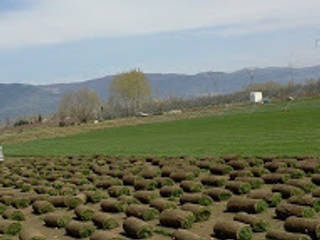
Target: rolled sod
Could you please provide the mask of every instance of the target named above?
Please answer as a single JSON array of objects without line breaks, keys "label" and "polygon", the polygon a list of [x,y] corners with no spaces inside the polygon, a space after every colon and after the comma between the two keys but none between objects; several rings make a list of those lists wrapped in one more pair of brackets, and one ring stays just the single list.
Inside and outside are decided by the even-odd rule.
[{"label": "rolled sod", "polygon": [[159,199],[155,199],[150,202],[150,206],[156,209],[161,212],[165,210],[166,209],[173,209],[177,208],[177,207],[176,203],[164,199],[158,198]]},{"label": "rolled sod", "polygon": [[311,238],[307,235],[302,234],[290,233],[285,231],[279,230],[269,230],[266,235],[266,240],[311,240]]},{"label": "rolled sod", "polygon": [[66,233],[69,235],[73,237],[80,238],[85,238],[91,236],[94,231],[95,231],[95,227],[89,223],[85,223],[76,221],[71,221],[66,227]]},{"label": "rolled sod", "polygon": [[85,203],[86,202],[82,200],[82,199],[75,196],[71,197],[66,197],[65,200],[65,204],[68,208],[73,209],[77,208],[76,207]]},{"label": "rolled sod", "polygon": [[3,218],[17,221],[23,221],[25,220],[25,216],[23,212],[22,211],[11,208],[9,208],[4,212],[3,213]]},{"label": "rolled sod", "polygon": [[208,208],[197,204],[187,203],[181,207],[182,210],[189,211],[193,213],[195,217],[197,222],[207,221],[210,218],[211,214],[211,210]]},{"label": "rolled sod", "polygon": [[251,185],[249,183],[238,181],[229,181],[226,185],[226,189],[230,190],[231,191],[235,194],[244,194],[250,192],[251,188]]},{"label": "rolled sod", "polygon": [[104,192],[100,191],[89,191],[87,192],[86,193],[87,197],[87,201],[93,203],[97,203],[101,201],[102,199],[106,199],[108,198],[108,194]]},{"label": "rolled sod", "polygon": [[181,204],[188,203],[194,203],[199,204],[204,206],[208,206],[213,204],[213,201],[211,197],[207,195],[200,193],[184,193],[180,198],[180,202]]},{"label": "rolled sod", "polygon": [[320,198],[320,188],[319,187],[315,189],[312,191],[312,196],[318,198]]},{"label": "rolled sod", "polygon": [[172,186],[174,185],[174,181],[168,177],[158,177],[154,179],[157,183],[157,184],[159,187],[168,186]]},{"label": "rolled sod", "polygon": [[258,217],[257,216],[242,212],[241,213],[237,213],[234,217],[233,220],[241,222],[247,224],[249,224],[254,232],[266,232],[269,227],[269,223],[265,220]]},{"label": "rolled sod", "polygon": [[71,217],[60,213],[51,213],[45,216],[44,217],[44,221],[46,225],[46,226],[50,227],[59,228],[63,228],[67,226],[65,225],[68,225],[72,219]]},{"label": "rolled sod", "polygon": [[30,204],[30,200],[27,198],[16,198],[18,199],[14,199],[13,204],[12,204],[15,208],[20,209],[27,208],[29,205]]},{"label": "rolled sod", "polygon": [[182,229],[181,229],[179,230],[178,230],[172,233],[172,238],[175,240],[202,240],[205,238],[202,238],[198,235],[190,231]]},{"label": "rolled sod", "polygon": [[213,230],[216,237],[220,239],[227,239],[246,240],[251,240],[252,238],[252,231],[250,226],[245,224],[233,221],[218,221],[214,226]]},{"label": "rolled sod", "polygon": [[278,218],[283,220],[291,216],[295,216],[299,217],[310,218],[314,216],[315,215],[315,211],[311,208],[309,207],[303,206],[287,203],[281,203],[276,207],[276,211],[275,211]]},{"label": "rolled sod", "polygon": [[82,221],[90,221],[92,218],[95,212],[95,210],[91,209],[91,208],[84,205],[81,205],[79,206],[75,209],[75,213],[78,219]]},{"label": "rolled sod", "polygon": [[307,193],[309,193],[316,188],[316,185],[308,180],[309,179],[291,179],[286,183],[293,186],[298,187],[305,191]]},{"label": "rolled sod", "polygon": [[255,213],[259,213],[264,211],[268,208],[268,204],[263,200],[255,199],[250,199],[242,197],[233,197],[227,201],[227,211],[232,212],[240,212]]},{"label": "rolled sod", "polygon": [[252,189],[256,189],[262,187],[264,184],[264,180],[262,178],[252,177],[237,177],[235,180],[237,181],[246,182],[250,184],[252,188]]},{"label": "rolled sod", "polygon": [[261,190],[257,190],[250,192],[247,196],[248,198],[257,199],[261,199],[267,202],[270,207],[274,207],[276,206],[282,201],[282,197],[280,193],[274,193],[269,191]]},{"label": "rolled sod", "polygon": [[52,212],[54,211],[54,207],[50,202],[46,201],[37,201],[33,203],[32,206],[34,213],[38,214],[42,214]]},{"label": "rolled sod", "polygon": [[129,185],[133,186],[135,182],[136,178],[136,176],[130,174],[128,175],[124,175],[122,179],[124,185]]},{"label": "rolled sod", "polygon": [[0,203],[0,214],[4,214],[2,213],[8,209],[8,206],[4,204]]},{"label": "rolled sod", "polygon": [[129,237],[137,238],[138,239],[147,238],[152,236],[152,228],[150,225],[139,219],[134,217],[130,217],[123,221],[123,228],[126,233]]},{"label": "rolled sod", "polygon": [[159,212],[158,210],[144,205],[136,204],[133,204],[129,205],[126,211],[127,216],[131,216],[142,219],[146,221],[152,220],[158,218],[159,214]]},{"label": "rolled sod", "polygon": [[120,212],[124,212],[126,210],[127,206],[127,204],[125,202],[114,199],[105,199],[107,200],[102,200],[100,204],[102,210],[106,212],[115,212],[113,213]]},{"label": "rolled sod", "polygon": [[93,215],[92,220],[97,227],[104,230],[108,230],[116,228],[119,226],[119,223],[112,217],[108,214],[100,212],[98,212]]},{"label": "rolled sod", "polygon": [[104,231],[96,231],[90,236],[90,240],[125,240],[125,239],[118,236],[113,233]]},{"label": "rolled sod", "polygon": [[140,202],[140,201],[132,196],[123,195],[119,197],[118,200],[123,202],[129,205],[130,204],[139,204]]},{"label": "rolled sod", "polygon": [[160,189],[160,195],[163,197],[179,197],[183,194],[183,190],[179,187],[175,186],[165,186]]},{"label": "rolled sod", "polygon": [[254,177],[253,173],[249,170],[237,170],[239,171],[234,171],[230,172],[229,176],[230,180],[234,180],[238,177]]},{"label": "rolled sod", "polygon": [[294,232],[306,234],[315,239],[320,239],[320,221],[318,220],[301,218],[293,216],[286,219],[284,225],[285,229],[290,232]]},{"label": "rolled sod", "polygon": [[16,235],[21,231],[22,227],[21,223],[8,220],[0,220],[0,234]]},{"label": "rolled sod", "polygon": [[278,169],[276,173],[287,174],[289,174],[291,178],[295,179],[299,179],[304,177],[306,175],[305,172],[300,169],[290,168],[280,168],[282,169]]},{"label": "rolled sod", "polygon": [[41,233],[36,229],[28,227],[24,227],[21,231],[19,235],[19,239],[22,240],[45,240],[47,239],[45,235]]},{"label": "rolled sod", "polygon": [[134,197],[140,201],[141,202],[146,204],[151,203],[149,202],[159,197],[158,193],[154,191],[136,191],[134,195]]},{"label": "rolled sod", "polygon": [[130,189],[128,187],[122,186],[110,186],[112,187],[108,188],[108,192],[111,197],[118,197],[122,195],[130,195]]},{"label": "rolled sod", "polygon": [[213,164],[210,166],[210,170],[212,174],[221,175],[225,175],[230,173],[233,169],[231,166],[223,164]]},{"label": "rolled sod", "polygon": [[299,196],[294,196],[288,199],[288,202],[294,204],[308,206],[313,207],[316,212],[319,212],[320,210],[320,199],[312,197],[313,196],[306,195],[303,195]]},{"label": "rolled sod", "polygon": [[176,228],[182,228],[187,229],[192,227],[192,225],[195,221],[196,220],[194,214],[191,212],[178,209],[166,209],[168,210],[164,210],[160,215],[160,224],[164,226]]},{"label": "rolled sod", "polygon": [[272,172],[274,172],[278,170],[276,169],[283,168],[287,168],[287,164],[283,162],[277,161],[272,161],[270,162],[266,162],[264,165],[265,168]]},{"label": "rolled sod", "polygon": [[63,208],[67,206],[66,204],[65,197],[63,196],[55,196],[51,197],[47,200],[55,207]]},{"label": "rolled sod", "polygon": [[205,190],[203,193],[211,197],[213,200],[218,201],[225,201],[231,198],[232,196],[232,192],[228,190],[220,188],[212,188]]},{"label": "rolled sod", "polygon": [[261,177],[265,174],[269,174],[270,172],[270,171],[264,168],[260,167],[253,167],[248,169],[253,173],[254,177]]},{"label": "rolled sod", "polygon": [[285,183],[290,179],[290,175],[288,174],[274,173],[270,173],[272,174],[264,174],[262,177],[262,178],[266,184],[275,184],[279,183],[280,184]]},{"label": "rolled sod", "polygon": [[194,179],[195,176],[193,172],[189,172],[184,170],[178,170],[180,171],[175,171],[171,173],[169,177],[176,182],[180,182],[184,180],[190,180]]},{"label": "rolled sod", "polygon": [[148,179],[142,179],[140,180],[136,180],[134,184],[135,191],[136,190],[152,190],[156,189],[158,184],[157,183],[156,181]]},{"label": "rolled sod", "polygon": [[319,186],[320,184],[320,174],[314,174],[311,179],[313,183]]},{"label": "rolled sod", "polygon": [[292,196],[303,195],[304,193],[305,192],[301,189],[297,187],[291,185],[285,184],[276,184],[272,186],[272,192],[277,192],[281,193],[282,198],[286,199],[292,197]]},{"label": "rolled sod", "polygon": [[211,175],[209,176],[204,177],[201,179],[201,183],[205,185],[219,187],[225,186],[227,181],[226,180],[224,177],[220,177]]},{"label": "rolled sod", "polygon": [[181,188],[186,192],[200,192],[202,188],[202,184],[200,183],[194,182],[196,181],[185,180],[180,183]]}]

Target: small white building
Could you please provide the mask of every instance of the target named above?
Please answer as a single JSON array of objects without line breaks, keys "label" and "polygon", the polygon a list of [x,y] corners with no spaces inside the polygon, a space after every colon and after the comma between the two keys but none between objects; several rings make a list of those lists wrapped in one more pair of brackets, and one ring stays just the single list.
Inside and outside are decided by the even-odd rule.
[{"label": "small white building", "polygon": [[261,103],[263,100],[262,92],[250,92],[250,102],[255,103]]},{"label": "small white building", "polygon": [[2,146],[0,146],[0,162],[3,162],[4,160],[3,151]]}]

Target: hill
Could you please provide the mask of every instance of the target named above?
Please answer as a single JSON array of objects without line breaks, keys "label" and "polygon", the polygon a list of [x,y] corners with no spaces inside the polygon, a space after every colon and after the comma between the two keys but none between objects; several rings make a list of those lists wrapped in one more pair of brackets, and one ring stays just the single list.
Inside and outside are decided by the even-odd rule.
[{"label": "hill", "polygon": [[[205,95],[210,94],[222,94],[229,93],[241,90],[253,81],[258,83],[269,81],[271,80],[280,83],[286,83],[292,79],[297,83],[302,83],[307,79],[320,77],[320,66],[297,68],[295,69],[278,67],[258,68],[253,71],[253,80],[250,77],[246,69],[230,73],[218,72],[208,72],[191,75],[179,74],[146,74],[151,84],[153,95],[156,97],[164,98],[169,96],[188,97]],[[81,82],[73,83],[44,85],[38,86],[19,84],[0,84],[0,101],[2,105],[0,109],[0,121],[9,118],[13,118],[24,115],[36,114],[40,113],[45,114],[53,112],[57,109],[58,102],[61,95],[66,92],[79,89],[85,87],[98,92],[101,98],[105,99],[108,93],[107,88],[113,76],[107,76],[102,78]]]},{"label": "hill", "polygon": [[250,105],[240,111],[218,114],[205,117],[160,123],[146,124],[102,129],[58,138],[43,139],[22,143],[5,145],[5,153],[12,156],[31,156],[76,155],[109,154],[118,155],[156,155],[165,156],[170,155],[177,156],[181,155],[214,156],[229,154],[240,154],[246,156],[276,155],[281,156],[312,155],[319,156],[320,152],[319,138],[320,134],[320,115],[320,98],[314,98],[291,103],[287,111],[283,110],[287,102],[283,102],[258,106]]}]

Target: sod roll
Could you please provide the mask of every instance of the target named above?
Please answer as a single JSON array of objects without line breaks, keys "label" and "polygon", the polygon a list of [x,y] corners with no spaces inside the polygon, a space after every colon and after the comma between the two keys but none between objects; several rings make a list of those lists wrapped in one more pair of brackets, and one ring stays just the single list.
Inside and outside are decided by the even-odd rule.
[{"label": "sod roll", "polygon": [[160,215],[160,221],[161,225],[169,227],[178,228],[182,228],[186,229],[191,228],[195,220],[195,217],[192,212],[178,209],[166,209],[168,210],[164,210]]},{"label": "sod roll", "polygon": [[156,199],[155,199],[150,202],[150,206],[156,209],[161,212],[167,209],[173,209],[177,208],[177,207],[176,203],[160,198]]},{"label": "sod roll", "polygon": [[158,184],[157,183],[156,181],[148,179],[139,179],[141,180],[136,180],[134,184],[135,191],[136,190],[152,190],[156,189]]},{"label": "sod roll", "polygon": [[219,238],[220,239],[227,239],[246,240],[251,240],[252,238],[252,231],[250,226],[245,224],[233,221],[218,221],[214,226],[213,230],[214,232],[215,237]]},{"label": "sod roll", "polygon": [[54,207],[50,202],[46,201],[37,201],[33,203],[32,206],[34,213],[38,214],[42,214],[52,212],[54,211]]},{"label": "sod roll", "polygon": [[233,169],[231,166],[223,164],[214,164],[210,165],[210,170],[212,174],[219,175],[225,175],[230,173]]},{"label": "sod roll", "polygon": [[196,181],[185,180],[180,183],[181,188],[186,192],[200,192],[202,188],[202,184],[200,183],[194,182]]},{"label": "sod roll", "polygon": [[282,198],[281,193],[274,193],[269,191],[263,190],[257,190],[250,192],[247,196],[248,198],[257,199],[261,199],[267,202],[270,207],[274,207],[278,205],[282,200]]},{"label": "sod roll", "polygon": [[224,177],[220,177],[211,175],[204,177],[201,179],[201,183],[205,185],[219,187],[225,186],[227,181],[226,180]]},{"label": "sod roll", "polygon": [[252,189],[256,189],[262,187],[264,184],[264,180],[262,178],[254,177],[237,177],[235,180],[237,181],[246,182],[250,184],[252,188]]},{"label": "sod roll", "polygon": [[284,226],[286,230],[290,232],[294,232],[306,234],[315,239],[320,239],[320,221],[315,219],[308,219],[292,216],[293,217],[288,217],[285,221],[285,222]]},{"label": "sod roll", "polygon": [[204,238],[202,238],[198,235],[190,231],[183,229],[179,229],[181,230],[178,230],[172,233],[172,239],[177,240],[201,240]]},{"label": "sod roll", "polygon": [[315,211],[311,208],[306,206],[302,206],[288,203],[280,203],[276,208],[276,214],[279,219],[285,219],[291,216],[295,216],[309,218],[313,217],[315,215]]},{"label": "sod roll", "polygon": [[289,174],[273,173],[271,174],[264,174],[262,177],[262,178],[266,184],[270,184],[285,183],[290,179],[290,175]]},{"label": "sod roll", "polygon": [[165,186],[160,189],[160,195],[163,197],[178,197],[182,195],[183,194],[183,190],[180,187],[176,186]]},{"label": "sod roll", "polygon": [[98,212],[93,215],[92,220],[97,227],[104,230],[108,229],[108,230],[116,228],[120,225],[119,224],[113,217],[106,213],[100,212]]},{"label": "sod roll", "polygon": [[21,223],[13,221],[7,220],[0,220],[0,234],[15,235],[16,235],[21,231],[22,227]]},{"label": "sod roll", "polygon": [[282,198],[286,199],[293,196],[299,195],[303,195],[304,193],[305,192],[301,189],[297,187],[291,185],[285,184],[276,184],[272,186],[272,192],[277,192],[281,193]]},{"label": "sod roll", "polygon": [[206,206],[212,205],[213,203],[213,201],[211,197],[207,195],[200,193],[184,193],[180,198],[180,202],[181,204],[188,203],[194,203]]},{"label": "sod roll", "polygon": [[213,200],[218,201],[225,201],[231,198],[232,196],[232,192],[228,190],[220,188],[210,188],[206,190],[203,193],[211,197]]},{"label": "sod roll", "polygon": [[285,231],[279,230],[269,230],[266,235],[266,240],[311,240],[311,238],[307,235],[302,234],[290,233]]},{"label": "sod roll", "polygon": [[286,183],[293,186],[298,187],[305,191],[307,193],[309,193],[316,188],[316,185],[308,180],[309,179],[291,179]]},{"label": "sod roll", "polygon": [[152,228],[150,225],[139,219],[134,217],[130,217],[123,221],[123,228],[126,233],[129,237],[138,238],[138,239],[147,238],[151,236],[152,236]]},{"label": "sod roll", "polygon": [[231,191],[236,194],[244,194],[250,192],[251,188],[251,185],[249,183],[238,181],[229,181],[226,185],[226,189],[230,190]]},{"label": "sod roll", "polygon": [[18,221],[23,221],[25,220],[25,216],[23,212],[22,211],[11,208],[8,208],[7,210],[3,212],[2,216],[4,217],[2,218]]},{"label": "sod roll", "polygon": [[100,204],[102,210],[106,212],[124,212],[126,210],[127,206],[127,204],[125,202],[114,199],[105,199],[107,200],[102,200]]},{"label": "sod roll", "polygon": [[136,191],[134,195],[134,197],[140,201],[141,202],[146,204],[151,203],[149,202],[159,197],[158,193],[154,191]]},{"label": "sod roll", "polygon": [[54,207],[58,207],[61,208],[66,207],[65,198],[64,196],[52,196],[54,197],[50,197],[48,200]]},{"label": "sod roll", "polygon": [[249,170],[236,170],[238,171],[234,171],[230,172],[229,176],[230,180],[234,180],[239,177],[254,177],[253,173]]},{"label": "sod roll", "polygon": [[89,223],[85,223],[76,221],[71,221],[66,227],[66,233],[69,235],[73,237],[80,238],[85,238],[91,236],[94,231],[95,231],[95,227]]},{"label": "sod roll", "polygon": [[146,221],[152,220],[158,218],[159,214],[158,210],[147,206],[145,205],[136,204],[133,204],[129,205],[126,211],[127,216],[131,216],[142,219]]},{"label": "sod roll", "polygon": [[319,212],[320,210],[320,199],[312,197],[313,196],[307,195],[303,195],[299,196],[294,196],[288,199],[288,202],[294,204],[306,206],[313,207],[316,212]]},{"label": "sod roll", "polygon": [[36,229],[28,226],[23,228],[19,235],[19,239],[22,240],[45,240],[47,239],[45,235],[41,233]]},{"label": "sod roll", "polygon": [[264,211],[268,208],[268,204],[263,200],[255,199],[250,199],[242,197],[233,197],[227,201],[227,211],[232,212],[240,212],[255,213],[259,213]]},{"label": "sod roll", "polygon": [[51,227],[58,228],[62,228],[66,226],[72,219],[71,217],[61,213],[51,213],[44,216],[44,221],[46,225],[46,226]]},{"label": "sod roll", "polygon": [[254,215],[243,212],[239,212],[241,213],[237,213],[234,217],[233,220],[241,222],[247,224],[249,224],[254,232],[265,232],[269,227],[269,225],[267,221]]},{"label": "sod roll", "polygon": [[89,207],[88,207],[84,205],[82,205],[78,206],[75,210],[75,213],[78,219],[82,221],[90,221],[92,218],[95,212],[94,210]]},{"label": "sod roll", "polygon": [[90,236],[90,240],[125,240],[125,239],[120,237],[113,233],[104,231],[96,231]]},{"label": "sod roll", "polygon": [[193,213],[195,217],[197,222],[207,221],[210,218],[211,214],[211,210],[207,207],[202,206],[197,204],[187,203],[181,207],[182,210],[189,211]]}]

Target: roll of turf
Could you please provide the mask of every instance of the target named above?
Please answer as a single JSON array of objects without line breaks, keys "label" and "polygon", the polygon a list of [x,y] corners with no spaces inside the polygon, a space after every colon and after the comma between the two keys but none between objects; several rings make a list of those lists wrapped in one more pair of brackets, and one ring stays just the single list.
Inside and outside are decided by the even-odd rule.
[{"label": "roll of turf", "polygon": [[183,190],[179,187],[175,186],[165,186],[160,189],[160,195],[163,197],[178,197],[182,195],[183,194]]},{"label": "roll of turf", "polygon": [[285,183],[290,179],[290,175],[288,174],[272,173],[270,174],[264,174],[262,177],[262,178],[266,184],[278,184],[276,183],[280,184]]},{"label": "roll of turf", "polygon": [[253,173],[254,177],[261,177],[265,174],[269,174],[270,172],[269,170],[261,167],[253,167],[248,169]]},{"label": "roll of turf", "polygon": [[282,198],[281,193],[274,193],[269,191],[261,190],[257,190],[250,192],[247,196],[248,198],[257,199],[261,199],[267,202],[270,207],[274,207],[278,205],[282,200]]},{"label": "roll of turf", "polygon": [[306,195],[303,195],[299,196],[294,196],[288,199],[288,202],[294,204],[306,206],[313,207],[316,212],[319,212],[320,210],[320,199],[312,197],[313,196]]},{"label": "roll of turf", "polygon": [[44,234],[41,233],[37,230],[31,227],[24,227],[20,233],[19,235],[19,239],[22,240],[45,240],[47,239]]},{"label": "roll of turf", "polygon": [[104,231],[98,231],[94,232],[90,237],[90,240],[125,240],[125,239],[118,236],[113,233]]},{"label": "roll of turf", "polygon": [[285,231],[279,230],[269,230],[266,235],[266,240],[311,240],[311,238],[307,235],[302,234],[298,234],[290,233]]},{"label": "roll of turf", "polygon": [[161,212],[167,209],[173,209],[177,208],[177,207],[176,203],[164,199],[158,198],[159,199],[155,199],[150,202],[150,206],[156,209]]},{"label": "roll of turf", "polygon": [[203,192],[204,194],[210,196],[213,200],[218,201],[225,201],[231,198],[232,196],[232,192],[228,190],[220,188],[209,188]]},{"label": "roll of turf", "polygon": [[15,199],[14,200],[12,205],[16,208],[19,209],[27,208],[29,206],[30,202],[31,201],[27,198],[22,198],[24,197]]},{"label": "roll of turf", "polygon": [[85,238],[91,236],[94,231],[95,231],[95,227],[89,223],[85,223],[76,221],[71,221],[66,227],[66,233],[69,235],[73,237],[80,238]]},{"label": "roll of turf", "polygon": [[233,197],[227,201],[227,211],[232,212],[240,212],[255,213],[259,213],[264,211],[268,208],[268,204],[263,200],[255,199],[250,199],[242,197]]},{"label": "roll of turf", "polygon": [[293,217],[288,217],[285,221],[284,226],[286,230],[290,232],[294,232],[306,234],[315,239],[320,239],[320,221],[315,219],[308,219],[292,216]]},{"label": "roll of turf", "polygon": [[305,191],[307,193],[309,193],[316,188],[316,185],[308,180],[309,179],[291,179],[286,183],[293,186],[298,187]]},{"label": "roll of turf", "polygon": [[315,174],[311,177],[313,178],[311,179],[313,183],[319,186],[320,184],[320,174]]},{"label": "roll of turf", "polygon": [[234,180],[239,177],[254,177],[253,173],[249,170],[236,170],[238,171],[234,171],[230,172],[229,176],[230,180]]},{"label": "roll of turf", "polygon": [[210,166],[210,170],[212,174],[221,175],[225,175],[230,173],[233,169],[231,166],[223,164],[213,164]]},{"label": "roll of turf", "polygon": [[136,178],[136,176],[130,174],[128,175],[124,175],[122,179],[123,180],[123,184],[125,185],[129,185],[133,186],[135,182]]},{"label": "roll of turf", "polygon": [[95,212],[94,210],[89,207],[88,207],[84,205],[82,205],[78,206],[75,210],[75,213],[78,219],[82,221],[90,221],[92,218]]},{"label": "roll of turf", "polygon": [[102,210],[106,212],[124,212],[126,210],[127,206],[127,204],[125,202],[114,199],[105,199],[107,200],[102,200],[100,204]]},{"label": "roll of turf", "polygon": [[97,203],[101,201],[102,199],[106,199],[108,198],[108,194],[104,192],[100,191],[87,191],[86,193],[87,197],[87,201],[93,203]]},{"label": "roll of turf", "polygon": [[141,202],[146,204],[151,203],[149,202],[159,197],[158,193],[154,191],[136,191],[134,195],[134,197],[140,201]]},{"label": "roll of turf", "polygon": [[161,225],[169,227],[178,228],[182,228],[186,229],[191,228],[195,220],[195,217],[192,212],[178,209],[166,209],[168,210],[164,210],[160,215],[160,221]]},{"label": "roll of turf", "polygon": [[286,199],[293,196],[299,195],[303,195],[304,193],[305,192],[301,189],[297,187],[286,184],[276,184],[272,186],[272,192],[277,192],[281,193],[282,198]]},{"label": "roll of turf", "polygon": [[252,236],[252,231],[250,226],[245,224],[233,221],[219,221],[214,225],[214,229],[213,229],[215,236],[216,237],[220,239],[227,239],[246,240],[251,240]]},{"label": "roll of turf", "polygon": [[207,195],[200,193],[184,193],[180,198],[180,202],[181,204],[188,203],[194,203],[199,204],[204,206],[208,206],[213,204],[213,201],[211,197]]},{"label": "roll of turf", "polygon": [[147,238],[151,236],[152,236],[152,228],[150,225],[139,219],[134,217],[130,217],[123,221],[123,228],[126,233],[129,237],[138,238],[138,239]]},{"label": "roll of turf", "polygon": [[202,184],[200,183],[194,182],[196,181],[185,180],[180,183],[181,188],[186,192],[200,192],[202,188]]},{"label": "roll of turf", "polygon": [[85,201],[82,201],[84,200],[76,196],[71,196],[73,197],[66,197],[65,200],[65,204],[68,208],[73,209],[77,208],[76,207],[80,205],[85,204]]},{"label": "roll of turf", "polygon": [[226,181],[225,177],[221,177],[210,175],[209,176],[203,177],[201,180],[202,184],[210,186],[221,187],[221,186],[225,186],[227,181]]},{"label": "roll of turf", "polygon": [[67,227],[66,226],[72,219],[71,217],[60,213],[51,213],[45,216],[44,217],[44,221],[46,225],[46,226],[50,227],[59,228]]},{"label": "roll of turf", "polygon": [[259,217],[242,212],[241,213],[237,213],[234,217],[233,220],[241,222],[247,224],[249,224],[254,232],[266,232],[269,227],[269,226],[268,222],[263,219],[259,218]]},{"label": "roll of turf", "polygon": [[180,171],[175,171],[171,173],[169,177],[176,182],[180,182],[184,180],[190,180],[194,179],[195,176],[194,175],[192,172],[190,172],[183,170],[178,170]]},{"label": "roll of turf", "polygon": [[168,186],[172,186],[174,185],[174,181],[168,177],[158,177],[154,179],[157,183],[158,188],[159,187]]},{"label": "roll of turf", "polygon": [[11,208],[8,208],[4,213],[3,211],[3,215],[2,213],[3,218],[17,221],[23,221],[25,220],[25,216],[23,212],[22,211]]},{"label": "roll of turf", "polygon": [[35,202],[34,202],[32,206],[34,213],[38,214],[42,214],[52,212],[54,211],[54,207],[50,202],[46,201],[37,201]]},{"label": "roll of turf", "polygon": [[290,168],[283,168],[279,169],[275,172],[278,173],[285,174],[289,174],[291,178],[295,179],[299,179],[304,177],[305,176],[305,172],[300,169]]},{"label": "roll of turf", "polygon": [[193,213],[195,217],[197,222],[207,221],[210,218],[211,214],[211,210],[207,207],[202,206],[197,204],[187,203],[181,207],[182,210],[189,211]]},{"label": "roll of turf", "polygon": [[276,208],[276,214],[279,219],[285,219],[291,216],[293,216],[309,218],[313,217],[315,215],[315,211],[311,208],[309,207],[292,204],[286,203],[280,203]]},{"label": "roll of turf", "polygon": [[61,208],[66,207],[65,198],[64,196],[54,196],[52,197],[51,197],[47,200],[55,207],[59,207]]},{"label": "roll of turf", "polygon": [[7,220],[0,220],[0,234],[15,235],[16,235],[21,231],[22,227],[21,223],[13,221]]},{"label": "roll of turf", "polygon": [[172,233],[172,239],[177,240],[204,240],[204,238],[202,238],[196,234],[190,231],[182,229],[181,229],[179,230],[178,230]]},{"label": "roll of turf", "polygon": [[264,182],[262,178],[254,177],[237,177],[235,180],[237,181],[246,182],[250,184],[252,189],[256,189],[262,187],[264,184]]},{"label": "roll of turf", "polygon": [[157,183],[156,181],[148,179],[139,179],[141,180],[136,180],[134,184],[135,191],[136,190],[152,190],[156,189],[158,184]]},{"label": "roll of turf", "polygon": [[251,185],[249,183],[238,181],[229,181],[226,185],[226,189],[230,190],[231,191],[236,194],[244,194],[250,192],[251,188]]},{"label": "roll of turf", "polygon": [[155,209],[144,205],[136,204],[133,204],[129,205],[126,211],[127,216],[131,216],[142,219],[146,221],[152,220],[158,218],[159,214],[158,210]]},{"label": "roll of turf", "polygon": [[2,213],[8,209],[8,206],[4,204],[0,203],[0,214],[4,214]]},{"label": "roll of turf", "polygon": [[108,214],[100,212],[98,212],[93,215],[92,220],[94,223],[98,228],[106,230],[107,229],[113,229],[118,227],[119,225],[119,224],[113,217]]}]

